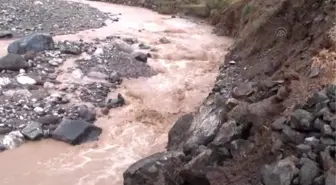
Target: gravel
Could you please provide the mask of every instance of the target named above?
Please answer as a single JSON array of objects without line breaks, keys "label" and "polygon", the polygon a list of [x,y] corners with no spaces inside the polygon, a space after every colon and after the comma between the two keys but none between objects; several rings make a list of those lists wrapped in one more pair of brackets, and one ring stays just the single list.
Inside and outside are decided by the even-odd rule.
[{"label": "gravel", "polygon": [[[19,67],[15,71],[5,70],[1,70],[0,87],[0,138],[3,136],[8,136],[6,142],[0,141],[7,148],[18,147],[21,143],[21,136],[13,135],[16,131],[23,132],[26,139],[32,140],[50,137],[59,124],[61,118],[66,118],[74,120],[82,119],[92,123],[96,119],[96,115],[95,111],[97,108],[106,109],[114,108],[123,105],[125,101],[120,93],[117,99],[109,99],[108,96],[111,90],[116,89],[122,82],[122,78],[129,77],[148,77],[156,74],[154,70],[147,64],[134,58],[134,52],[144,52],[138,45],[137,39],[124,39],[123,45],[138,50],[131,53],[124,52],[113,45],[115,39],[123,40],[120,38],[111,37],[102,40],[96,40],[92,42],[85,42],[81,40],[72,42],[66,41],[56,42],[53,50],[47,50],[39,52],[27,53],[23,58],[19,55],[23,63],[28,64],[26,70]],[[66,69],[59,68],[66,60],[74,57],[78,57],[74,65],[70,66]],[[56,78],[61,72],[74,80],[67,82],[58,81]],[[93,105],[87,107],[76,102]],[[91,78],[91,81],[84,80],[84,78]],[[42,124],[29,124],[37,122]],[[101,82],[96,82],[97,78]]]},{"label": "gravel", "polygon": [[15,38],[16,37],[38,32],[45,32],[53,34],[68,34],[89,29],[102,27],[104,23],[109,17],[109,15],[87,5],[78,3],[63,1],[65,0],[9,0],[0,0],[0,31],[12,32]]}]

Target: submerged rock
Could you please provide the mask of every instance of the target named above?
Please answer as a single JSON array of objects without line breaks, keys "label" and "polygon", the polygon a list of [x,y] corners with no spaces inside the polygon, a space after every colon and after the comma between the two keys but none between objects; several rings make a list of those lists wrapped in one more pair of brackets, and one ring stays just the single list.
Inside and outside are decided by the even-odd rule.
[{"label": "submerged rock", "polygon": [[17,40],[11,43],[8,47],[8,53],[20,54],[24,54],[29,51],[33,51],[38,52],[46,50],[50,50],[54,49],[54,42],[52,36],[48,34],[38,33],[37,33],[25,37],[19,40]]},{"label": "submerged rock", "polygon": [[122,106],[125,104],[125,100],[123,96],[120,94],[118,94],[117,98],[111,99],[109,99],[106,105],[106,106],[108,109],[115,108]]},{"label": "submerged rock", "polygon": [[52,134],[52,138],[74,145],[80,144],[88,141],[92,141],[97,140],[102,131],[102,129],[94,125],[83,120],[75,120],[65,119],[65,117],[62,121],[54,131]]},{"label": "submerged rock", "polygon": [[141,62],[142,62],[146,63],[148,58],[150,55],[150,54],[138,51],[132,53],[133,58]]},{"label": "submerged rock", "polygon": [[131,45],[130,45],[124,41],[119,39],[116,39],[113,43],[114,47],[115,47],[120,51],[130,54],[134,51]]}]

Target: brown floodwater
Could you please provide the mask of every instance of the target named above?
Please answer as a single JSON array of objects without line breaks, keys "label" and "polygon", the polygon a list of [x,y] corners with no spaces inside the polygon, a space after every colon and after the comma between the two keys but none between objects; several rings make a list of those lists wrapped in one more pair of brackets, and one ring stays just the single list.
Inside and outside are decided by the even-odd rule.
[{"label": "brown floodwater", "polygon": [[[71,35],[56,36],[54,40],[82,40],[89,41],[95,38],[103,38],[107,36],[120,36],[135,37],[144,42],[159,49],[157,55],[148,61],[149,65],[159,73],[149,78],[127,79],[112,95],[119,92],[126,96],[127,104],[123,107],[111,110],[107,116],[100,116],[95,123],[104,129],[99,141],[78,146],[72,146],[52,140],[47,140],[26,143],[18,148],[4,152],[0,154],[0,184],[9,185],[119,185],[123,183],[122,174],[129,165],[142,158],[156,152],[163,151],[167,142],[167,133],[176,119],[183,114],[195,111],[209,93],[214,84],[218,72],[218,68],[229,46],[233,42],[229,38],[212,35],[212,27],[201,22],[161,15],[147,9],[110,4],[99,2],[72,0],[81,3],[86,3],[104,12],[121,13],[119,22],[109,23],[105,27],[93,30],[84,31]],[[0,55],[5,54],[7,45],[11,41],[0,41]],[[162,44],[157,41],[164,36],[172,43]],[[73,67],[73,60],[68,60],[62,68]],[[58,78],[65,83],[73,83],[62,75]]]}]

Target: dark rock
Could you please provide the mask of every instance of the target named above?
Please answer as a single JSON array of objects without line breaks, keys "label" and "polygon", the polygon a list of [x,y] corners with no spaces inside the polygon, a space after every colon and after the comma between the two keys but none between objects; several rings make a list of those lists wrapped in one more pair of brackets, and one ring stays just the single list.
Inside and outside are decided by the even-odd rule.
[{"label": "dark rock", "polygon": [[114,71],[110,73],[108,79],[109,82],[114,83],[120,83],[122,80],[119,73],[115,71]]},{"label": "dark rock", "polygon": [[235,107],[241,103],[240,101],[234,98],[229,98],[225,103],[225,104],[227,107],[228,111],[233,109]]},{"label": "dark rock", "polygon": [[333,118],[335,118],[334,114],[331,113],[328,107],[324,107],[326,108],[321,109],[317,114],[316,116],[318,117],[322,117],[324,121],[325,121],[329,122],[333,120]]},{"label": "dark rock", "polygon": [[7,150],[6,149],[6,147],[2,144],[0,142],[0,152]]},{"label": "dark rock", "polygon": [[319,115],[317,114],[319,114],[320,111],[324,109],[329,109],[328,106],[328,101],[324,101],[324,102],[317,103],[314,107],[314,110],[313,111],[316,117],[318,115],[318,118],[320,116],[321,118],[323,114]]},{"label": "dark rock", "polygon": [[328,105],[331,111],[334,113],[336,112],[336,102],[329,102]]},{"label": "dark rock", "polygon": [[177,170],[183,164],[184,156],[183,152],[164,152],[158,153],[145,158],[138,161],[132,165],[125,171],[123,175],[124,179],[124,185],[172,185],[181,184],[183,183],[182,179],[178,175]]},{"label": "dark rock", "polygon": [[37,119],[36,122],[38,122],[42,124],[43,125],[55,125],[60,123],[61,121],[61,117],[53,115],[47,115],[43,116]]},{"label": "dark rock", "polygon": [[12,32],[8,31],[0,31],[0,38],[9,38],[13,37],[13,36]]},{"label": "dark rock", "polygon": [[291,142],[296,144],[300,144],[303,143],[304,139],[305,139],[305,135],[302,133],[298,132],[294,130],[288,126],[285,126],[284,130],[283,128],[282,136],[283,136],[282,138],[284,142]]},{"label": "dark rock", "polygon": [[265,167],[261,170],[262,180],[265,185],[290,185],[292,181],[292,180],[298,172],[298,170],[295,165],[294,159],[292,157],[288,157],[284,159],[270,165],[265,165]]},{"label": "dark rock", "polygon": [[336,100],[336,84],[332,84],[328,85],[328,86],[326,90],[327,90],[327,93],[328,97],[334,101]]},{"label": "dark rock", "polygon": [[336,129],[336,117],[332,117],[334,118],[330,121],[330,125],[335,131]]},{"label": "dark rock", "polygon": [[292,182],[293,185],[299,185],[299,178],[297,177],[295,177]]},{"label": "dark rock", "polygon": [[307,139],[306,137],[304,143],[314,148],[319,144],[320,144],[320,140],[314,137],[308,137]]},{"label": "dark rock", "polygon": [[29,65],[21,55],[19,55],[10,53],[5,56],[1,58],[0,59],[0,70],[6,70],[19,71],[21,69],[25,69],[29,68]]},{"label": "dark rock", "polygon": [[312,104],[317,104],[322,102],[329,101],[329,99],[325,90],[321,90],[323,91],[316,92],[314,93],[311,99],[312,103],[311,101]]},{"label": "dark rock", "polygon": [[232,141],[230,145],[230,149],[232,156],[237,157],[243,157],[247,156],[248,153],[253,149],[254,145],[253,143],[247,140],[239,139],[237,140]]},{"label": "dark rock", "polygon": [[214,146],[223,146],[234,140],[242,138],[243,133],[248,129],[249,129],[249,125],[240,124],[238,123],[234,120],[230,120],[224,123],[223,123],[218,132],[218,133],[211,144]]},{"label": "dark rock", "polygon": [[184,184],[189,184],[206,185],[211,185],[205,174],[198,171],[192,170],[182,170],[179,174],[183,179],[184,180]]},{"label": "dark rock", "polygon": [[314,179],[313,184],[314,185],[325,185],[324,181],[325,183],[325,177],[322,175]]},{"label": "dark rock", "polygon": [[78,55],[80,55],[82,52],[80,48],[76,46],[67,46],[63,48],[60,50],[60,51],[65,54]]},{"label": "dark rock", "polygon": [[318,176],[320,171],[317,164],[313,161],[307,158],[302,158],[300,162],[301,166],[302,166],[299,173],[300,185],[310,185],[312,184],[314,179]]},{"label": "dark rock", "polygon": [[37,53],[33,51],[28,51],[28,52],[23,55],[25,56],[23,56],[26,61],[33,60],[37,55]]},{"label": "dark rock", "polygon": [[324,125],[328,124],[322,120],[318,118],[314,121],[313,126],[313,128],[319,131],[321,131],[323,129]]},{"label": "dark rock", "polygon": [[193,147],[200,145],[206,145],[210,143],[215,137],[219,129],[225,120],[226,112],[225,108],[216,104],[213,99],[209,98],[204,103],[199,109],[195,115],[190,127],[186,134],[188,135],[188,139],[184,141],[180,141],[179,146],[183,146],[184,151],[186,152],[190,151]]},{"label": "dark rock", "polygon": [[272,96],[268,98],[258,102],[254,103],[248,105],[248,110],[247,117],[244,119],[247,119],[252,123],[255,125],[260,125],[266,121],[268,121],[268,118],[273,117],[278,115],[285,110],[285,108],[282,103],[279,103],[275,102],[274,96]]},{"label": "dark rock", "polygon": [[85,105],[80,105],[76,106],[79,116],[79,118],[80,118],[88,122],[94,122],[96,119],[96,113],[94,107],[89,107]]},{"label": "dark rock", "polygon": [[335,172],[332,172],[331,170],[327,172],[325,181],[325,185],[335,185],[336,183],[336,179],[335,181],[336,177],[336,176]]},{"label": "dark rock", "polygon": [[325,124],[325,126],[324,124],[321,130],[321,133],[325,136],[331,136],[333,132],[333,131],[330,125]]},{"label": "dark rock", "polygon": [[142,52],[138,51],[137,51],[133,53],[132,54],[133,58],[139,61],[146,63],[149,56],[149,54],[147,53]]},{"label": "dark rock", "polygon": [[0,135],[4,135],[7,134],[12,131],[12,129],[8,127],[0,127]]},{"label": "dark rock", "polygon": [[323,168],[324,171],[327,171],[334,168],[336,164],[335,165],[334,155],[333,157],[330,155],[331,153],[330,147],[326,147],[323,152],[322,150],[320,153],[320,163]]},{"label": "dark rock", "polygon": [[181,169],[181,170],[188,171],[198,171],[202,169],[204,167],[210,165],[211,162],[212,150],[209,149],[205,147],[205,148],[200,147],[198,151],[193,155],[194,157],[185,165]]},{"label": "dark rock", "polygon": [[118,94],[117,98],[111,99],[109,99],[106,105],[106,106],[108,109],[115,108],[122,106],[125,104],[125,100],[121,94]]},{"label": "dark rock", "polygon": [[179,146],[179,142],[180,144],[182,140],[183,141],[187,140],[189,136],[188,136],[186,131],[189,129],[191,124],[193,120],[193,115],[191,114],[187,114],[182,116],[174,123],[174,124],[172,128],[170,130],[168,134],[168,140],[167,149],[168,151],[177,150],[180,148],[184,147],[183,146]]},{"label": "dark rock", "polygon": [[298,109],[294,111],[291,116],[291,124],[292,128],[294,128],[300,130],[310,130],[312,127],[312,122],[314,118],[312,114],[309,112],[302,109]]},{"label": "dark rock", "polygon": [[276,98],[279,100],[277,101],[281,101],[285,99],[289,96],[290,92],[285,86],[281,86],[278,90],[276,96]]},{"label": "dark rock", "polygon": [[21,133],[28,139],[31,140],[35,140],[39,139],[43,136],[42,125],[41,123],[33,121],[34,122],[29,122],[27,126],[26,127],[22,129]]},{"label": "dark rock", "polygon": [[301,144],[299,145],[297,145],[296,148],[302,153],[308,153],[312,150],[310,146],[309,145]]},{"label": "dark rock", "polygon": [[285,117],[281,117],[277,119],[272,123],[271,127],[272,125],[272,129],[277,130],[275,131],[279,131],[283,130],[285,125],[286,119]]},{"label": "dark rock", "polygon": [[272,149],[271,149],[273,153],[275,153],[279,151],[281,151],[282,148],[284,144],[283,143],[281,139],[276,139],[276,140],[272,146]]},{"label": "dark rock", "polygon": [[50,50],[54,49],[54,42],[52,36],[48,34],[44,34],[38,33],[37,34],[33,34],[25,37],[19,40],[12,42],[8,47],[8,53],[20,54],[24,54],[29,51],[33,51],[38,52],[46,50]]},{"label": "dark rock", "polygon": [[166,37],[163,37],[159,39],[159,42],[162,44],[166,44],[170,43],[170,39],[169,41]]},{"label": "dark rock", "polygon": [[141,43],[140,45],[139,43],[139,48],[142,49],[149,49],[151,48],[143,43]]},{"label": "dark rock", "polygon": [[83,120],[75,120],[63,119],[62,121],[54,131],[52,134],[52,137],[57,140],[63,141],[70,144],[75,145],[80,144],[87,141],[92,141],[97,140],[102,131],[102,129],[87,122]]},{"label": "dark rock", "polygon": [[336,143],[335,139],[329,136],[324,136],[320,138],[322,144],[327,145],[327,146],[330,145],[335,145]]},{"label": "dark rock", "polygon": [[242,84],[241,84],[233,88],[232,93],[232,97],[237,98],[241,98],[251,95],[253,92],[253,88],[251,83],[244,83]]}]

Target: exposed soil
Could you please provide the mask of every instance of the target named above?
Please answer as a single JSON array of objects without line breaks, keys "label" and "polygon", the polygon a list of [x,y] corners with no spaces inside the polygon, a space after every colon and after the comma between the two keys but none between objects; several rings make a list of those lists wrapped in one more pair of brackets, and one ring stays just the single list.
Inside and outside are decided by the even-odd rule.
[{"label": "exposed soil", "polygon": [[[289,0],[285,1],[238,1],[229,8],[221,13],[220,18],[213,16],[210,20],[213,24],[217,24],[215,31],[217,34],[237,37],[236,43],[232,46],[232,50],[226,57],[225,64],[221,70],[221,74],[217,81],[226,81],[226,74],[238,74],[244,79],[255,83],[258,90],[249,101],[256,102],[275,94],[277,92],[272,89],[273,85],[268,85],[280,80],[284,82],[291,92],[289,97],[283,103],[286,109],[282,114],[286,116],[293,110],[294,106],[305,101],[312,93],[321,89],[327,84],[335,82],[335,71],[336,67],[335,48],[335,19],[335,1],[317,1],[306,0],[296,1]],[[275,155],[270,152],[274,143],[271,129],[262,129],[261,146],[257,152],[252,153],[242,160],[247,163],[243,163],[238,160],[226,161],[235,168],[230,169],[230,165],[224,165],[225,170],[220,176],[222,180],[214,181],[220,184],[240,184],[259,184],[261,180],[254,182],[248,180],[261,178],[259,172],[255,173],[250,173],[250,169],[259,171],[258,168],[275,160]],[[270,124],[276,116],[272,116],[265,119],[263,123],[265,128],[270,128]],[[228,87],[224,82],[221,88],[218,84],[214,90],[219,93]],[[226,174],[233,174],[237,175],[232,179],[229,178],[225,179]],[[236,62],[234,67],[229,65],[230,60]],[[318,71],[316,76],[311,75],[314,70]],[[294,150],[290,149],[286,153],[291,154]],[[274,160],[261,160],[270,158]]]}]

